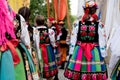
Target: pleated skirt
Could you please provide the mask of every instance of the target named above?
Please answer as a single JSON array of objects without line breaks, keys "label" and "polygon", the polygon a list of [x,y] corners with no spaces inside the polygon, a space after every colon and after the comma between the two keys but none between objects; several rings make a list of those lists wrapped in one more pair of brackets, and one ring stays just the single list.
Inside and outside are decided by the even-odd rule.
[{"label": "pleated skirt", "polygon": [[49,45],[41,44],[40,50],[41,50],[43,61],[43,77],[46,78],[52,77],[56,75],[58,72],[56,60],[55,54],[53,49],[51,45]]},{"label": "pleated skirt", "polygon": [[74,50],[73,54],[68,63],[64,73],[64,76],[69,79],[74,80],[107,80],[107,70],[106,65],[104,61],[104,59],[101,55],[101,53],[99,47],[100,46],[96,46],[91,50],[92,58],[90,62],[89,60],[89,63],[84,55],[84,50],[82,49],[81,48],[79,45],[77,45]]}]

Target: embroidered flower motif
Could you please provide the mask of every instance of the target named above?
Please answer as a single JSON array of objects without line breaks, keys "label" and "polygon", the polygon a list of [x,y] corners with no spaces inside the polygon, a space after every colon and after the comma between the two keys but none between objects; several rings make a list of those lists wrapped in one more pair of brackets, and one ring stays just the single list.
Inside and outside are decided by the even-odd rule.
[{"label": "embroidered flower motif", "polygon": [[82,25],[81,28],[81,30],[85,30],[86,31],[87,30],[87,26],[86,25]]},{"label": "embroidered flower motif", "polygon": [[88,34],[84,31],[83,31],[79,34],[82,36],[86,36]]},{"label": "embroidered flower motif", "polygon": [[95,35],[95,33],[93,32],[89,32],[88,35],[92,37],[96,36]]},{"label": "embroidered flower motif", "polygon": [[68,77],[69,71],[66,69],[64,73],[64,76],[67,77]]},{"label": "embroidered flower motif", "polygon": [[45,36],[49,33],[46,32],[44,32],[43,35]]},{"label": "embroidered flower motif", "polygon": [[54,76],[55,72],[54,74],[54,71],[51,71],[50,74],[50,76]]},{"label": "embroidered flower motif", "polygon": [[71,71],[69,71],[68,78],[72,78],[73,74]]},{"label": "embroidered flower motif", "polygon": [[45,77],[50,77],[50,76],[49,72],[45,72]]},{"label": "embroidered flower motif", "polygon": [[95,27],[93,26],[89,26],[89,30],[91,31],[94,31],[95,29]]},{"label": "embroidered flower motif", "polygon": [[40,40],[43,40],[44,39],[43,36],[40,36]]},{"label": "embroidered flower motif", "polygon": [[73,75],[73,79],[76,80],[78,80],[80,76],[80,74],[78,73],[74,73]]},{"label": "embroidered flower motif", "polygon": [[87,75],[85,74],[82,75],[82,80],[87,80]]},{"label": "embroidered flower motif", "polygon": [[102,80],[103,76],[102,78],[102,73],[99,73],[98,75],[98,79]]}]

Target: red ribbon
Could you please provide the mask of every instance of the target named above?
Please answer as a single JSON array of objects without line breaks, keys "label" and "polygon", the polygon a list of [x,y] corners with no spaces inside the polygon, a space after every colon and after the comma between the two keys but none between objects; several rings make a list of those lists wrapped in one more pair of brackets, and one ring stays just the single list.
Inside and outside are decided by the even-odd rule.
[{"label": "red ribbon", "polygon": [[42,56],[44,63],[48,64],[48,58],[46,46],[45,44],[40,44],[41,49],[42,53]]},{"label": "red ribbon", "polygon": [[19,43],[20,42],[16,39],[12,39],[14,40],[7,41],[4,45],[1,46],[0,51],[2,51],[2,52],[7,50],[10,49],[11,53],[13,58],[14,66],[18,64],[20,61],[20,59],[17,52],[15,48]]},{"label": "red ribbon", "polygon": [[95,44],[93,43],[82,43],[80,44],[81,48],[85,51],[84,54],[85,58],[86,56],[87,61],[90,61],[92,57],[91,49],[92,50],[94,48]]}]

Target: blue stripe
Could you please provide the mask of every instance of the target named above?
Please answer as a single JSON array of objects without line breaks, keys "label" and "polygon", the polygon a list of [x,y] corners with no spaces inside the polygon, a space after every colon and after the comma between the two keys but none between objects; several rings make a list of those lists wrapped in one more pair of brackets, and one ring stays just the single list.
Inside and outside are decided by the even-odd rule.
[{"label": "blue stripe", "polygon": [[2,53],[2,57],[0,63],[1,64],[0,69],[0,80],[15,80],[14,66],[12,56],[10,51],[4,51],[6,52]]},{"label": "blue stripe", "polygon": [[[95,60],[95,55],[94,57],[95,52],[94,54],[94,49],[90,52],[92,52],[92,62],[96,61]],[[92,64],[91,67],[92,72],[95,72],[96,70],[96,68],[94,64]]]}]

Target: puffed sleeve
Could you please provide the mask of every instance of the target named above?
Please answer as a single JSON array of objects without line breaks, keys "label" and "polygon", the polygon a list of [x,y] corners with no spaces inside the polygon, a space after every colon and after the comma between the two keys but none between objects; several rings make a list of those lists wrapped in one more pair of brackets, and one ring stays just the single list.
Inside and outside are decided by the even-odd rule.
[{"label": "puffed sleeve", "polygon": [[79,24],[79,21],[76,21],[73,25],[73,27],[70,38],[70,44],[69,49],[70,47],[69,52],[70,55],[73,54],[74,49],[77,41],[77,36]]},{"label": "puffed sleeve", "polygon": [[106,38],[104,25],[100,22],[98,26],[98,30],[99,38],[99,44],[102,57],[106,57],[107,55],[106,46],[107,42],[106,44]]},{"label": "puffed sleeve", "polygon": [[56,46],[55,35],[55,33],[53,29],[48,29],[50,41],[51,44],[54,48]]},{"label": "puffed sleeve", "polygon": [[20,22],[21,26],[21,34],[20,38],[22,42],[23,43],[27,46],[28,46],[29,49],[30,47],[30,38],[28,30],[28,26],[25,21],[23,17],[20,15],[21,23]]}]

